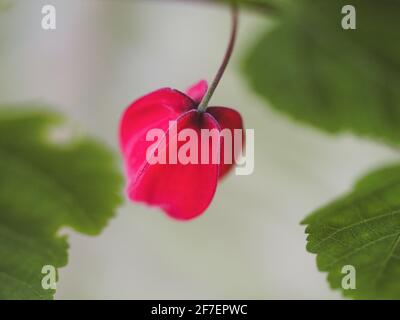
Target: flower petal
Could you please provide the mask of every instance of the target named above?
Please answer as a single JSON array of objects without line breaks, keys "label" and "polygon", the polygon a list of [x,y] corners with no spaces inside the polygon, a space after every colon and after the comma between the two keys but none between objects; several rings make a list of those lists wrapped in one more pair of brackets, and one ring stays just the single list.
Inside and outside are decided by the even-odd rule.
[{"label": "flower petal", "polygon": [[[216,120],[220,126],[221,130],[226,129],[231,130],[232,139],[232,143],[226,144],[224,138],[221,138],[221,144],[220,153],[221,161],[219,177],[221,178],[227,174],[234,166],[234,161],[231,161],[231,163],[225,163],[225,158],[224,154],[225,147],[227,153],[231,152],[231,159],[236,160],[241,154],[245,140],[245,136],[244,131],[242,118],[240,114],[235,110],[230,108],[224,107],[207,107],[206,112],[211,114]],[[234,129],[241,129],[242,133],[242,143],[238,144],[235,138]],[[235,141],[238,149],[236,153],[236,159],[235,158],[234,149]]]},{"label": "flower petal", "polygon": [[186,90],[186,94],[198,105],[199,104],[206,93],[208,89],[208,86],[207,81],[203,80],[200,80],[200,81]]},{"label": "flower petal", "polygon": [[177,119],[180,115],[189,110],[195,108],[193,101],[183,93],[169,88],[163,88],[146,95],[132,103],[126,110],[123,115],[120,124],[119,137],[120,147],[125,159],[126,170],[129,176],[136,174],[138,169],[146,161],[146,151],[151,142],[146,141],[146,135],[149,130],[153,128],[159,128],[167,131],[169,121]]},{"label": "flower petal", "polygon": [[[144,202],[149,205],[161,207],[167,214],[176,219],[184,220],[191,219],[201,214],[207,209],[215,194],[219,172],[219,163],[211,163],[212,153],[215,152],[219,158],[219,148],[220,140],[218,123],[207,113],[201,114],[194,110],[186,113],[177,119],[176,130],[178,134],[184,129],[193,129],[197,136],[200,142],[200,129],[216,129],[218,137],[216,144],[212,144],[211,139],[206,141],[208,149],[210,148],[208,164],[194,163],[183,164],[179,161],[175,164],[170,163],[169,158],[166,164],[152,164],[148,163],[140,169],[137,180],[129,183],[127,191],[129,198],[135,201]],[[166,137],[166,146],[163,152],[167,152],[170,146],[173,142],[170,134],[174,128],[170,128]],[[199,159],[206,144],[199,143],[196,147],[198,151]],[[191,139],[183,141],[178,141],[176,144],[178,150]]]}]

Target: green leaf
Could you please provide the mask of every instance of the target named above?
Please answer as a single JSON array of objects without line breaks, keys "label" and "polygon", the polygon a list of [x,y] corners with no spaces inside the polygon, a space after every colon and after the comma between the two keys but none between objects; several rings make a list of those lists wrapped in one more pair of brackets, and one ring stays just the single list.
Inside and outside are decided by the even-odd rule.
[{"label": "green leaf", "polygon": [[70,227],[87,235],[96,235],[103,229],[121,201],[121,178],[112,154],[106,147],[91,139],[84,137],[74,138],[64,141],[60,138],[67,135],[58,129],[62,122],[61,116],[45,111],[11,107],[12,108],[0,108],[0,286],[0,299],[48,299],[53,297],[55,291],[42,289],[42,278],[46,275],[41,273],[43,265],[51,265],[58,268],[66,265],[68,244],[65,237],[58,234],[61,227]]},{"label": "green leaf", "polygon": [[[317,264],[320,271],[328,272],[328,281],[332,288],[340,288],[345,296],[361,299],[400,299],[400,165],[394,165],[376,171],[366,176],[357,183],[352,192],[310,215],[301,223],[307,225],[306,230],[308,243],[306,248],[309,252],[317,254]],[[355,267],[356,273],[356,289],[342,289],[342,280],[345,275],[341,272],[344,265],[351,265]]]},{"label": "green leaf", "polygon": [[[295,119],[332,133],[348,131],[361,135],[383,140],[389,143],[400,143],[400,43],[399,39],[400,21],[398,17],[400,6],[400,0],[338,0],[334,1],[320,0],[300,0],[292,2],[292,6],[284,6],[285,12],[281,15],[281,19],[271,30],[267,30],[246,58],[243,69],[251,87],[262,97],[269,101],[273,107]],[[344,16],[341,12],[343,6],[351,3],[356,7],[357,30],[344,30],[341,25],[341,21]]]},{"label": "green leaf", "polygon": [[12,6],[11,1],[12,0],[0,0],[0,12],[3,11],[4,11],[8,9]]}]

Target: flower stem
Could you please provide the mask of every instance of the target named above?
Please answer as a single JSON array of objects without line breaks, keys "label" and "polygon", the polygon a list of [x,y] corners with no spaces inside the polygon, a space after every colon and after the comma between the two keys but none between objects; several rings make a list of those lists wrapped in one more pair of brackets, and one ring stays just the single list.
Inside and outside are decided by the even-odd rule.
[{"label": "flower stem", "polygon": [[225,55],[216,75],[207,92],[200,103],[198,107],[198,112],[204,112],[207,108],[210,100],[221,79],[228,64],[233,51],[234,46],[236,38],[238,21],[238,9],[237,5],[234,1],[231,6],[232,21],[231,34],[227,49],[226,50]]}]

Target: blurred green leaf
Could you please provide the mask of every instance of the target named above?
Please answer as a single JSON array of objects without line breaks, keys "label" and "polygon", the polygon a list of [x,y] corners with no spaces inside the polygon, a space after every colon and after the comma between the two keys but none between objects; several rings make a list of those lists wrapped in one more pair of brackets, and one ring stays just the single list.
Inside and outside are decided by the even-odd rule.
[{"label": "blurred green leaf", "polygon": [[344,265],[351,265],[355,267],[356,273],[356,289],[341,290],[345,296],[362,299],[400,299],[400,165],[395,165],[378,170],[360,180],[356,185],[351,193],[310,215],[301,223],[307,225],[306,230],[308,243],[306,248],[309,252],[317,254],[317,264],[320,271],[328,272],[328,281],[332,288],[342,288],[342,280],[345,275],[341,272]]},{"label": "blurred green leaf", "polygon": [[11,0],[0,0],[0,11],[6,10],[10,8],[12,4],[11,5]]},{"label": "blurred green leaf", "polygon": [[[393,143],[400,143],[400,43],[399,39],[400,21],[400,0],[354,0],[350,2],[343,0],[330,1],[324,0],[298,0],[285,7],[285,11],[280,20],[272,30],[268,30],[247,56],[243,70],[252,88],[262,97],[269,101],[273,107],[296,119],[333,133],[348,131]],[[342,30],[341,21],[344,16],[341,12],[343,6],[351,3],[355,6],[357,14],[357,30]]]},{"label": "blurred green leaf", "polygon": [[67,265],[67,238],[57,234],[61,227],[70,227],[85,234],[96,235],[103,229],[121,201],[120,189],[122,180],[111,153],[106,147],[89,138],[81,137],[72,139],[60,129],[56,129],[62,122],[61,118],[55,114],[38,110],[11,108],[0,108],[0,290],[0,299],[48,299],[53,297],[55,290],[43,290],[41,283],[44,276],[41,272],[44,265],[52,265],[57,268]]}]

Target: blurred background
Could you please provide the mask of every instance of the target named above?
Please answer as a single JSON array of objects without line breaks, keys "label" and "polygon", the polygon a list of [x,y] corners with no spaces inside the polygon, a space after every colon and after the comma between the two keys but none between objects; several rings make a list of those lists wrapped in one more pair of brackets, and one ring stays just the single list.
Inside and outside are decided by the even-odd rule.
[{"label": "blurred background", "polygon": [[[69,265],[61,270],[56,299],[247,299],[317,299],[340,298],[339,294],[330,290],[323,274],[317,271],[314,256],[306,252],[304,228],[298,224],[308,213],[350,189],[355,179],[372,168],[396,159],[396,154],[386,147],[348,135],[334,137],[292,122],[273,111],[252,93],[240,73],[240,65],[243,56],[265,26],[273,23],[260,13],[248,10],[241,13],[238,43],[232,61],[210,104],[234,107],[241,112],[247,128],[255,128],[255,172],[249,176],[230,176],[220,184],[213,202],[205,214],[198,219],[184,223],[171,220],[158,210],[126,202],[99,237],[82,236],[71,230],[62,230],[70,236]],[[201,78],[212,79],[224,53],[229,34],[230,22],[229,11],[226,7],[192,1],[160,0],[15,0],[7,10],[0,13],[0,104],[33,102],[46,104],[66,115],[83,130],[97,137],[117,150],[117,129],[120,116],[126,106],[145,93],[167,86],[183,90]],[[42,5],[53,4],[57,11],[57,30],[49,31],[41,29]]]}]

